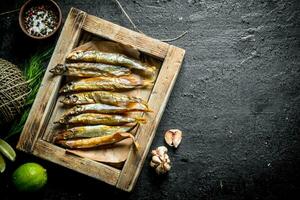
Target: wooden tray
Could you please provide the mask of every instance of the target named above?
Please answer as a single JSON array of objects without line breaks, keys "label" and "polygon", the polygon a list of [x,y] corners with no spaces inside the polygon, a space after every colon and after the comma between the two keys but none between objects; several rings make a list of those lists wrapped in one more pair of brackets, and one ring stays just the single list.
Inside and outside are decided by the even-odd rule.
[{"label": "wooden tray", "polygon": [[[17,145],[17,149],[21,150],[95,178],[103,181],[116,187],[126,191],[131,191],[135,184],[139,175],[156,131],[182,63],[184,56],[185,50],[179,48],[149,37],[96,17],[74,8],[72,8],[69,13],[44,77],[42,83],[27,120]],[[148,105],[154,112],[145,116],[148,122],[146,124],[140,125],[136,133],[135,137],[140,146],[139,151],[136,151],[132,148],[122,169],[118,169],[108,165],[85,158],[78,157],[71,154],[67,154],[65,149],[53,144],[49,139],[49,135],[58,97],[58,91],[62,82],[62,76],[53,76],[49,71],[52,67],[60,63],[64,63],[66,55],[74,48],[86,40],[91,36],[99,37],[125,45],[129,45],[135,48],[142,53],[162,61],[161,67],[154,85],[148,96]]]}]

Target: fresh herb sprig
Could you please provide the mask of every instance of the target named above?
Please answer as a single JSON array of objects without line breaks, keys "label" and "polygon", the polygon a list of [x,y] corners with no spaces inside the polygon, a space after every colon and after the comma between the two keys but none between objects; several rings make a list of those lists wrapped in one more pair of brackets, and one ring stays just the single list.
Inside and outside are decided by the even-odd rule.
[{"label": "fresh herb sprig", "polygon": [[30,110],[40,86],[45,70],[43,64],[50,59],[51,56],[53,51],[53,48],[50,49],[45,51],[41,53],[38,53],[32,56],[30,60],[26,63],[23,70],[24,72],[25,79],[27,80],[30,91],[26,99],[24,108],[23,109],[23,113],[19,120],[14,122],[8,134],[5,139],[7,139],[10,137],[20,133],[21,132],[29,114]]}]

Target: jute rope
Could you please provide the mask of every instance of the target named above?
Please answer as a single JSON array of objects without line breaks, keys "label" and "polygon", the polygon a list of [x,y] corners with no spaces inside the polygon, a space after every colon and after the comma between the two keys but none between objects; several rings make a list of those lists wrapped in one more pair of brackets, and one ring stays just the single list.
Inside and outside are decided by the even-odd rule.
[{"label": "jute rope", "polygon": [[20,113],[25,102],[27,96],[30,92],[28,85],[28,81],[25,80],[20,70],[13,64],[5,60],[0,58],[0,122],[8,122],[14,119],[15,116]]}]

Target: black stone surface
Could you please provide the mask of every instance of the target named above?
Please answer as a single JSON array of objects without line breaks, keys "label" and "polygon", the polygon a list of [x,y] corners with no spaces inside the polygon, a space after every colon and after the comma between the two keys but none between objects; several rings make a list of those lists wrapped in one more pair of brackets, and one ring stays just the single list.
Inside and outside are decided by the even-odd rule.
[{"label": "black stone surface", "polygon": [[[150,156],[146,161],[134,191],[128,194],[88,177],[43,160],[18,152],[16,163],[8,163],[8,170],[0,176],[0,199],[16,199],[19,195],[10,183],[12,171],[20,164],[30,161],[41,163],[47,169],[49,178],[47,186],[40,192],[32,194],[23,194],[23,198],[51,200],[78,199],[207,199],[298,199],[300,192],[300,136],[299,132],[300,106],[300,59],[299,55],[300,45],[300,0],[251,0],[247,1],[229,0],[120,0],[139,28],[148,35],[159,39],[172,38],[187,30],[189,34],[171,43],[187,50],[185,60],[153,142],[151,149],[164,144],[163,132],[171,128],[180,128],[184,133],[183,142],[177,150],[169,150],[173,168],[167,176],[157,177],[148,165]],[[40,49],[55,45],[57,37],[47,41],[38,42],[28,39],[18,27],[17,13],[0,16],[0,56],[20,65],[34,53]],[[132,28],[113,0],[92,1],[88,0],[60,0],[58,2],[63,12],[64,19],[72,6],[126,27]],[[2,0],[0,4],[1,12],[14,9],[22,5],[22,1]],[[10,140],[12,144],[16,143],[17,137]],[[4,126],[1,130],[6,131]]]}]

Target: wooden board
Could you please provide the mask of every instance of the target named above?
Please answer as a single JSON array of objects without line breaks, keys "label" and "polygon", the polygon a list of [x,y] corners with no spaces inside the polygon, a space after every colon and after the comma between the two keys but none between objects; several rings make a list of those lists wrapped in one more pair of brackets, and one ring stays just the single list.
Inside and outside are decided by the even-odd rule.
[{"label": "wooden board", "polygon": [[[185,51],[179,48],[149,37],[96,17],[74,8],[72,8],[69,13],[43,79],[42,83],[23,130],[17,145],[18,149],[58,164],[108,183],[126,191],[132,190],[138,178],[156,131],[182,63]],[[54,76],[48,72],[52,68],[57,64],[64,63],[67,54],[73,49],[80,45],[92,40],[94,38],[104,38],[121,44],[130,46],[149,57],[160,60],[161,66],[154,85],[151,90],[138,90],[134,92],[148,101],[149,106],[153,111],[153,113],[143,115],[149,122],[138,127],[135,137],[140,146],[139,152],[131,148],[124,166],[120,169],[115,168],[103,163],[84,158],[67,153],[65,149],[51,143],[52,134],[55,130],[53,123],[56,117],[61,111],[57,102],[59,97],[58,92],[63,80],[60,76]]]}]

